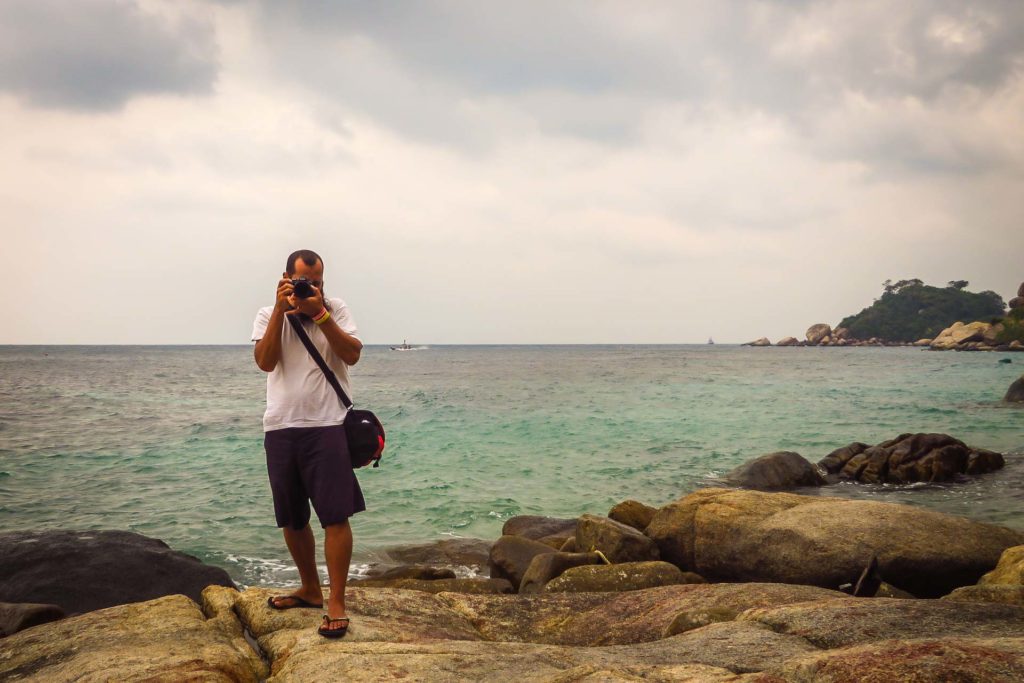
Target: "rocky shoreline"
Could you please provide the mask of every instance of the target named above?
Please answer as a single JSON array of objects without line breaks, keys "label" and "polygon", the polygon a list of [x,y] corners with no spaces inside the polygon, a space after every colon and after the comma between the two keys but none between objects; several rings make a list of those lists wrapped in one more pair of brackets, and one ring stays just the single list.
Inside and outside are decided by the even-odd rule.
[{"label": "rocky shoreline", "polygon": [[[330,642],[315,634],[321,610],[270,611],[265,602],[275,589],[211,585],[192,598],[167,585],[165,597],[141,598],[26,628],[0,640],[0,680],[100,680],[308,681],[339,677],[347,680],[708,681],[780,682],[871,680],[1015,681],[1024,678],[1024,532],[906,505],[734,488],[706,488],[656,509],[630,499],[603,514],[569,519],[523,516],[507,520],[498,540],[452,539],[391,550],[400,567],[348,588],[352,625],[345,639]],[[17,589],[31,593],[23,564],[3,567],[0,596],[10,603]],[[178,579],[200,568],[181,558],[154,557],[141,576],[163,576],[169,560]],[[138,577],[109,574],[91,577],[94,584],[116,588]],[[475,566],[490,578],[456,578],[451,566]],[[909,435],[939,451],[951,445],[934,435]],[[906,439],[865,449],[888,449],[890,457]],[[20,541],[8,533],[0,538],[0,551]],[[26,545],[47,543],[38,535]]]},{"label": "rocky shoreline", "polygon": [[[855,339],[848,328],[840,327],[834,329],[828,324],[820,323],[810,326],[805,333],[804,338],[786,337],[776,342],[773,346],[791,347],[920,347],[938,351],[952,350],[959,351],[1024,352],[1024,342],[1017,340],[1002,343],[998,341],[1006,328],[1003,322],[989,322],[977,321],[966,323],[957,321],[931,339],[925,338],[914,341],[893,341],[874,337],[867,339]],[[1017,296],[1011,299],[1008,304],[1010,311],[1024,311],[1024,282],[1018,289]],[[773,345],[769,338],[763,337],[741,345],[757,347],[768,347]]]}]

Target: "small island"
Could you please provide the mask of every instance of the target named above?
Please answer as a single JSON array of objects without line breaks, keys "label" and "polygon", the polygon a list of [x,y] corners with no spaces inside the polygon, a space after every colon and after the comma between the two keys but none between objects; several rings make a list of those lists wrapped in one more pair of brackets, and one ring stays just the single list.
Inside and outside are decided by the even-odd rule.
[{"label": "small island", "polygon": [[[804,341],[790,336],[778,341],[775,346],[832,346],[836,347],[887,346],[917,346],[937,350],[988,351],[1024,351],[1024,282],[1020,286],[1016,295],[1007,305],[999,294],[991,291],[967,292],[968,280],[950,281],[946,287],[927,286],[921,279],[913,279],[884,282],[882,295],[859,313],[846,317],[834,328],[824,323],[812,325],[806,332]],[[766,337],[744,344],[750,346],[773,346]]]}]

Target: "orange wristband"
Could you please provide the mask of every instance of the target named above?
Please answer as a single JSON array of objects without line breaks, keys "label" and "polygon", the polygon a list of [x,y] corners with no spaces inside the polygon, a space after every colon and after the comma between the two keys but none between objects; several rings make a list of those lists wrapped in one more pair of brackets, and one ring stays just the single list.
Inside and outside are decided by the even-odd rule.
[{"label": "orange wristband", "polygon": [[330,319],[330,313],[325,307],[317,316],[313,318],[313,322],[318,325],[321,325]]}]

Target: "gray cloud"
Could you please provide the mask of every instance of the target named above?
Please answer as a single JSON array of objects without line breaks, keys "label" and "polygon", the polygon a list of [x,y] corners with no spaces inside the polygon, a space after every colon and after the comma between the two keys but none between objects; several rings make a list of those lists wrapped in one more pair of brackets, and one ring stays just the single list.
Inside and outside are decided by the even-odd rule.
[{"label": "gray cloud", "polygon": [[[276,2],[257,0],[260,10],[253,13],[268,39],[278,69],[328,103],[368,116],[413,139],[471,151],[485,150],[526,130],[616,145],[634,145],[652,112],[666,106],[687,106],[690,120],[715,120],[724,108],[733,112],[769,112],[832,158],[847,158],[896,172],[977,172],[1005,166],[1005,153],[965,125],[977,112],[971,105],[1021,84],[1024,61],[1024,4],[997,1],[807,2],[576,3],[395,3]],[[858,97],[883,110],[910,100],[922,113],[895,121],[857,121],[862,112],[845,113]]]},{"label": "gray cloud", "polygon": [[30,104],[38,107],[101,111],[118,109],[135,96],[149,94],[193,94],[211,92],[217,73],[217,50],[212,24],[199,18],[181,18],[173,21],[145,11],[133,2],[104,2],[69,0],[8,0],[0,4],[0,89],[13,93]]}]

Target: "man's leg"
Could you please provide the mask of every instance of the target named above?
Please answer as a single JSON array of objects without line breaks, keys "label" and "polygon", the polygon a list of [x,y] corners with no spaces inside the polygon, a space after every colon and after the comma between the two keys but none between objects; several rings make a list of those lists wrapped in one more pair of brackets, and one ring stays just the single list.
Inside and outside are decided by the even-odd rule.
[{"label": "man's leg", "polygon": [[302,586],[294,594],[311,603],[316,604],[322,603],[323,597],[320,581],[315,559],[315,540],[311,528],[308,523],[302,530],[295,530],[288,527],[283,528],[286,543],[300,576]]},{"label": "man's leg", "polygon": [[345,605],[345,589],[352,556],[353,538],[351,527],[347,521],[325,527],[325,553],[330,585],[330,596],[328,602],[328,615],[332,618],[339,618],[347,616]]}]

